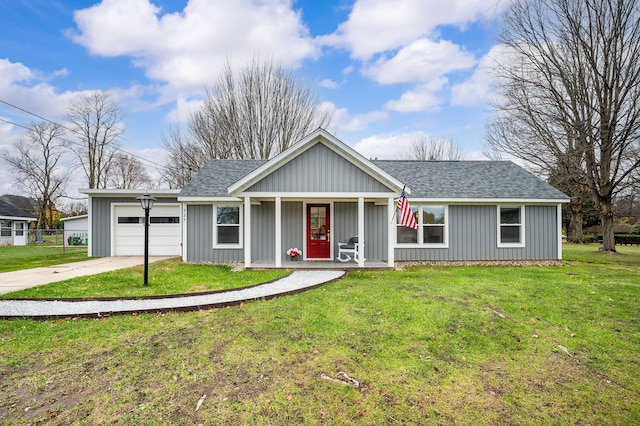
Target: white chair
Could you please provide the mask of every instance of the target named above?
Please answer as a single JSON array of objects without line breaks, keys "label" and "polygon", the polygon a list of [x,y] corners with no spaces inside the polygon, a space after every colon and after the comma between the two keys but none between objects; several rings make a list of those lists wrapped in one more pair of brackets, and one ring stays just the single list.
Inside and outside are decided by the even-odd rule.
[{"label": "white chair", "polygon": [[357,264],[359,260],[358,255],[358,236],[353,236],[355,237],[351,237],[347,243],[338,242],[338,255],[336,259],[341,262],[347,262],[353,259]]}]

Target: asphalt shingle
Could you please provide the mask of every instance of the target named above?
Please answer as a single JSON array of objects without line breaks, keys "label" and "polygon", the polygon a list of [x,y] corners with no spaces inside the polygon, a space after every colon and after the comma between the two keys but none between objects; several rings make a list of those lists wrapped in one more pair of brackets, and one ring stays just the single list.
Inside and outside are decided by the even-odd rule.
[{"label": "asphalt shingle", "polygon": [[227,188],[266,162],[265,160],[219,159],[213,159],[206,163],[196,176],[186,185],[180,193],[180,196],[191,196],[224,197],[229,196]]},{"label": "asphalt shingle", "polygon": [[565,200],[567,196],[541,179],[512,162],[508,161],[400,161],[376,160],[372,162],[402,182],[406,182],[411,191],[410,198],[505,198],[528,199],[552,199]]},{"label": "asphalt shingle", "polygon": [[36,219],[22,210],[0,199],[0,217],[9,217],[29,219]]}]

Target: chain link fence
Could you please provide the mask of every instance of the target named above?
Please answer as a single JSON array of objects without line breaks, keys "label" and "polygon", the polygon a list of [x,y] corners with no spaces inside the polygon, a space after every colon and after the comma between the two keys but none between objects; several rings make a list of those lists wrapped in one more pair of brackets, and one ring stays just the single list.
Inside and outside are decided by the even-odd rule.
[{"label": "chain link fence", "polygon": [[56,246],[67,247],[86,247],[88,244],[88,230],[72,230],[54,229],[50,230],[34,229],[28,230],[28,237],[27,244],[32,245],[32,244]]}]

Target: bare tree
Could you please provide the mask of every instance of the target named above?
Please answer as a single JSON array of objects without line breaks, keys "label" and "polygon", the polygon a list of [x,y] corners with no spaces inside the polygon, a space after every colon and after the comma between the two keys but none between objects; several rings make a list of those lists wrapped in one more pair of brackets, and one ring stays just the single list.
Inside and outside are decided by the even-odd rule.
[{"label": "bare tree", "polygon": [[136,188],[150,188],[153,184],[143,164],[137,158],[125,153],[116,153],[113,157],[108,176],[108,187],[119,189]]},{"label": "bare tree", "polygon": [[71,217],[83,215],[87,215],[88,211],[87,202],[83,201],[71,201],[66,203],[62,206],[62,210],[67,217]]},{"label": "bare tree", "polygon": [[431,160],[429,161],[442,160],[457,161],[461,160],[463,156],[463,149],[453,141],[433,136],[424,135],[413,140],[410,148],[402,157],[414,160]]},{"label": "bare tree", "polygon": [[212,145],[199,143],[192,137],[186,137],[179,127],[171,127],[168,134],[161,134],[163,145],[168,152],[168,159],[163,169],[162,176],[163,180],[166,181],[170,188],[183,188],[208,160],[214,158],[226,158],[217,155],[211,151]]},{"label": "bare tree", "polygon": [[26,139],[18,141],[15,146],[15,154],[8,150],[3,150],[0,155],[11,167],[17,184],[25,189],[38,202],[37,217],[37,226],[41,229],[48,229],[52,227],[56,210],[56,202],[65,195],[66,185],[69,178],[69,172],[64,168],[62,161],[65,151],[61,139],[64,134],[64,130],[60,125],[45,121],[32,124],[26,135]]},{"label": "bare tree", "polygon": [[122,123],[123,116],[121,107],[107,94],[100,92],[94,92],[71,104],[66,116],[75,141],[67,143],[68,148],[74,153],[87,178],[89,189],[106,188],[111,164],[118,144],[117,139],[124,131]]},{"label": "bare tree", "polygon": [[261,61],[255,58],[246,66],[236,71],[228,62],[213,87],[205,88],[204,106],[190,117],[188,134],[184,135],[173,131],[163,138],[165,147],[169,152],[166,171],[180,170],[179,179],[198,171],[207,159],[216,158],[267,159],[283,151],[318,127],[329,127],[332,118],[320,109],[318,102],[310,90],[298,76],[272,61]]},{"label": "bare tree", "polygon": [[640,63],[637,59],[640,55],[640,0],[531,0],[512,3],[504,17],[504,29],[499,39],[513,52],[498,68],[500,93],[503,100],[493,121],[488,127],[488,144],[523,159],[547,173],[555,169],[564,170],[577,186],[586,185],[592,193],[600,214],[603,232],[603,251],[615,251],[613,228],[614,220],[612,199],[629,181],[628,176],[640,166]]}]

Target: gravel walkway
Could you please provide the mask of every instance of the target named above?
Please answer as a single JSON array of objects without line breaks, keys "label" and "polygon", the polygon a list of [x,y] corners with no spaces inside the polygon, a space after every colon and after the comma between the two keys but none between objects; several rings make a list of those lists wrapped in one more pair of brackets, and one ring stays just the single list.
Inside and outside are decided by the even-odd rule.
[{"label": "gravel walkway", "polygon": [[47,300],[0,300],[0,319],[26,317],[40,319],[68,317],[97,317],[123,313],[142,312],[186,311],[227,306],[253,300],[271,298],[277,296],[296,293],[341,278],[346,272],[341,270],[307,270],[296,271],[284,278],[271,282],[243,289],[220,292],[210,294],[188,295],[176,297],[158,298],[111,300],[85,300],[81,301]]}]

